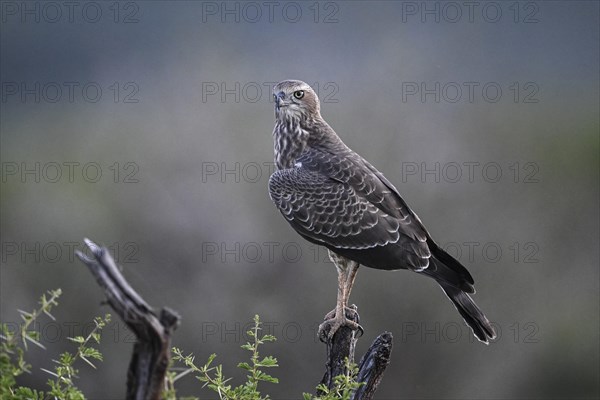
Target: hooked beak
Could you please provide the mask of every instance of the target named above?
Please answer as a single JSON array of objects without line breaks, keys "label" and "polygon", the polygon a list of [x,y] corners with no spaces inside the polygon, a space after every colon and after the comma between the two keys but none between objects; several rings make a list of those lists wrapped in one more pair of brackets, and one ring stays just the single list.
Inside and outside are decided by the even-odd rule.
[{"label": "hooked beak", "polygon": [[274,94],[274,99],[276,104],[276,108],[278,111],[281,107],[285,107],[286,105],[283,101],[285,94],[283,91],[278,92],[280,93]]}]

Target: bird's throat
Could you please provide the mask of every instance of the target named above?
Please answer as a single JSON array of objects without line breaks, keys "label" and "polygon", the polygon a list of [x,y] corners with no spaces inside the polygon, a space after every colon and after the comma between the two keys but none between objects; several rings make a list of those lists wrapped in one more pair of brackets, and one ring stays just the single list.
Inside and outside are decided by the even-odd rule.
[{"label": "bird's throat", "polygon": [[283,115],[277,119],[273,133],[274,143],[275,162],[279,170],[282,169],[292,168],[296,162],[297,158],[301,155],[307,145],[309,136],[309,131],[304,127],[300,118],[294,116]]}]

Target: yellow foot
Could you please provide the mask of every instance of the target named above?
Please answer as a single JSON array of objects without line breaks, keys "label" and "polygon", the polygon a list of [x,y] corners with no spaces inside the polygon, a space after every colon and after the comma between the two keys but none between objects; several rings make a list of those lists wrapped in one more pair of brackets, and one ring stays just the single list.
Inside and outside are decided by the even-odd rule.
[{"label": "yellow foot", "polygon": [[364,330],[360,324],[352,320],[353,319],[358,320],[357,306],[352,305],[345,308],[345,315],[336,315],[336,309],[333,310],[326,315],[323,323],[319,325],[318,334],[321,341],[325,343],[332,338],[339,328],[346,326],[355,331],[359,332],[358,338],[364,334]]}]

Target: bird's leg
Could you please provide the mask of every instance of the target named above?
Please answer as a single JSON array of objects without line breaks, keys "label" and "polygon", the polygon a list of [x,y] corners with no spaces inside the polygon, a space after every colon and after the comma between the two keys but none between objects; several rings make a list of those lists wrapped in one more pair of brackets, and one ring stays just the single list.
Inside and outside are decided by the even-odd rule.
[{"label": "bird's leg", "polygon": [[351,261],[347,273],[345,286],[346,288],[346,304],[347,304],[351,291],[353,287],[356,276],[358,270],[359,264],[356,262]]},{"label": "bird's leg", "polygon": [[325,320],[319,327],[319,337],[322,339],[332,338],[336,331],[343,326],[347,326],[354,330],[359,330],[362,335],[363,328],[356,322],[349,319],[347,313],[351,316],[356,313],[356,306],[348,307],[348,301],[357,272],[359,265],[358,263],[340,256],[330,251],[329,254],[336,267],[338,274],[338,293],[337,297],[336,308],[326,315]]},{"label": "bird's leg", "polygon": [[340,268],[338,262],[340,261],[333,261],[336,262],[336,269],[338,273],[338,292],[336,308],[334,309],[326,315],[326,319],[333,319],[343,307],[345,310],[346,314],[348,314],[356,312],[356,305],[348,306],[348,302],[350,295],[358,269],[359,264],[346,259],[343,261],[346,263],[343,268]]}]

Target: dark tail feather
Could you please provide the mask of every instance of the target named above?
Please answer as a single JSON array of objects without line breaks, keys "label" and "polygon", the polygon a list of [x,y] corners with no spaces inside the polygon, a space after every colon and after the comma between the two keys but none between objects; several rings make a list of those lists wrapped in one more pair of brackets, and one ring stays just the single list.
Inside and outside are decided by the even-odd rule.
[{"label": "dark tail feather", "polygon": [[466,268],[458,261],[430,240],[428,244],[431,250],[432,256],[428,268],[420,272],[435,279],[442,289],[452,302],[463,318],[468,326],[472,329],[475,336],[481,341],[488,344],[488,339],[492,339],[496,338],[496,334],[490,322],[468,294],[475,293],[473,278]]},{"label": "dark tail feather", "polygon": [[488,320],[468,293],[475,293],[473,278],[469,272],[460,262],[440,248],[432,240],[428,244],[431,250],[433,256],[429,260],[429,267],[422,271],[421,273],[429,276],[436,280],[448,297],[452,302],[469,327],[473,330],[475,337],[484,343],[488,344],[488,339],[496,339],[496,333]]},{"label": "dark tail feather", "polygon": [[463,318],[468,326],[472,329],[475,336],[482,342],[488,344],[488,339],[492,339],[496,338],[496,333],[490,322],[468,294],[461,290],[453,286],[451,286],[443,282],[438,281],[443,290],[452,302]]},{"label": "dark tail feather", "polygon": [[[473,286],[474,282],[473,278],[467,269],[457,260],[437,245],[433,240],[429,239],[427,243],[432,253],[436,272],[435,276],[431,275],[438,280],[448,280],[448,283],[454,286],[461,287],[466,293],[475,293]],[[456,280],[460,281],[460,285],[456,285]]]}]

